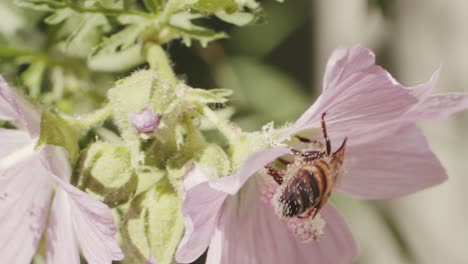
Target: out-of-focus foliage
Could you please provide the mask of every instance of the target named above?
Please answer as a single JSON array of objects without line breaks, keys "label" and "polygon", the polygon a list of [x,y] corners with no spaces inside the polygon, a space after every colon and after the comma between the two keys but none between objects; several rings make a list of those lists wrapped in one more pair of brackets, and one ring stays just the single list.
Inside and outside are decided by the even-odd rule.
[{"label": "out-of-focus foliage", "polygon": [[108,85],[129,71],[145,64],[145,45],[149,43],[164,44],[175,39],[181,39],[185,45],[190,46],[195,39],[203,46],[214,40],[228,37],[224,31],[210,29],[213,21],[225,24],[245,25],[256,22],[260,8],[259,4],[252,0],[239,2],[231,0],[223,1],[195,0],[147,0],[143,1],[129,0],[89,0],[85,1],[65,0],[12,0],[0,3],[0,14],[5,14],[8,22],[0,25],[0,68],[9,80],[26,89],[28,94],[44,102],[55,104],[62,111],[70,113],[80,113],[94,108],[103,102]]},{"label": "out-of-focus foliage", "polygon": [[[292,79],[279,69],[268,65],[253,58],[239,57],[226,60],[224,64],[219,66],[217,77],[222,87],[229,87],[234,90],[234,95],[232,99],[233,104],[240,114],[244,113],[255,113],[255,115],[249,115],[239,116],[238,121],[244,128],[251,129],[258,129],[261,124],[267,123],[273,120],[279,124],[292,120],[293,117],[298,116],[309,106],[310,100],[307,99],[307,95],[302,91],[300,84]],[[277,106],[272,109],[271,104],[276,104]]]}]

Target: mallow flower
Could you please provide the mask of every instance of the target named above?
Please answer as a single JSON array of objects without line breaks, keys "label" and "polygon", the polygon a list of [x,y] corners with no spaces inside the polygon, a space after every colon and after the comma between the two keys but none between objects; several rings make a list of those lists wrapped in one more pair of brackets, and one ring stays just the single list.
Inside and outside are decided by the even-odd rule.
[{"label": "mallow flower", "polygon": [[88,263],[103,264],[122,259],[123,255],[115,238],[116,230],[111,210],[104,204],[68,183],[71,175],[71,168],[66,151],[62,148],[48,145],[36,148],[40,132],[41,111],[17,91],[9,86],[4,79],[0,76],[0,120],[6,120],[18,129],[0,128],[0,256],[2,263],[30,263],[38,248],[40,241],[46,240],[46,250],[45,255],[47,263],[80,263],[80,249]]},{"label": "mallow flower", "polygon": [[[324,263],[329,264],[352,263],[358,252],[356,244],[345,222],[335,208],[324,197],[323,202],[312,215],[303,214],[284,217],[279,192],[285,192],[284,182],[297,174],[297,154],[307,148],[324,149],[326,145],[320,127],[324,113],[332,154],[338,150],[343,154],[341,167],[336,170],[336,179],[327,182],[332,190],[363,198],[382,199],[397,197],[441,183],[447,178],[444,168],[430,149],[421,131],[416,127],[415,122],[422,119],[441,119],[468,108],[468,94],[431,94],[440,71],[435,72],[429,82],[413,87],[403,87],[386,71],[375,63],[374,53],[358,45],[350,48],[340,48],[334,51],[327,64],[322,93],[314,104],[268,148],[257,151],[247,157],[239,170],[234,174],[216,179],[209,179],[196,163],[188,170],[184,183],[186,191],[181,211],[185,218],[185,234],[176,252],[176,261],[183,263],[194,261],[208,248],[207,263],[235,264],[298,263]],[[285,175],[270,176],[264,168],[287,162],[293,162],[287,166]],[[275,177],[284,177],[283,185],[274,181]],[[299,141],[313,141],[306,144]],[[307,200],[302,197],[302,203]]]}]

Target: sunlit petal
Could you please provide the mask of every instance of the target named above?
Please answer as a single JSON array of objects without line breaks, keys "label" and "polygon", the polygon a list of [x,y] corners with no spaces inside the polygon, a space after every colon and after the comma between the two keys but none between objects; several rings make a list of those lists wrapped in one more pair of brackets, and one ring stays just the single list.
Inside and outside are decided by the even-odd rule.
[{"label": "sunlit petal", "polygon": [[47,263],[52,264],[66,263],[79,264],[80,260],[79,251],[76,239],[73,229],[73,225],[71,217],[72,214],[70,205],[68,201],[67,193],[61,188],[57,188],[49,217],[47,235]]},{"label": "sunlit petal", "polygon": [[272,207],[262,202],[259,198],[256,184],[252,181],[247,182],[236,197],[229,197],[223,210],[208,251],[207,263],[212,264],[218,263],[229,264],[239,263],[250,264],[303,263],[322,263],[327,264],[352,263],[357,254],[357,246],[344,221],[334,208],[328,205],[323,208],[323,217],[326,222],[323,237],[319,240],[306,243],[302,242],[291,233],[284,221],[279,219],[275,214]]},{"label": "sunlit petal", "polygon": [[208,184],[206,175],[195,165],[187,174],[184,181],[190,184],[185,184],[188,188],[186,190],[182,208],[182,213],[184,217],[185,229],[185,234],[180,243],[176,253],[176,260],[181,263],[189,263],[195,261],[198,257],[202,255],[207,248],[209,244],[217,222],[219,213],[227,194],[213,189]]},{"label": "sunlit petal", "polygon": [[438,184],[446,180],[447,176],[444,169],[437,158],[430,149],[421,131],[414,125],[406,125],[396,129],[393,129],[391,134],[376,141],[355,145],[349,144],[345,164],[345,171],[338,189],[343,192],[356,196],[375,199],[391,198],[410,193]]}]

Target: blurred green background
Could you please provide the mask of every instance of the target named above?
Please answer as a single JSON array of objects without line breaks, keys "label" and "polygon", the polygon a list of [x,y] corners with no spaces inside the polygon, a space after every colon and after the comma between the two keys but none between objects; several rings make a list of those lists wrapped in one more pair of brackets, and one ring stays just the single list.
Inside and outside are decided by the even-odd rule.
[{"label": "blurred green background", "polygon": [[[321,80],[327,58],[335,47],[360,43],[376,51],[378,63],[384,66],[402,83],[409,86],[426,81],[439,65],[444,65],[437,91],[468,91],[468,34],[466,29],[468,24],[468,0],[453,0],[449,2],[433,0],[353,0],[299,1],[287,0],[283,3],[271,1],[261,1],[265,11],[259,23],[241,28],[227,25],[213,21],[213,26],[227,31],[231,37],[225,40],[217,41],[204,48],[196,44],[189,48],[176,40],[165,47],[170,54],[177,74],[191,86],[205,88],[229,88],[235,92],[229,104],[216,106],[233,115],[234,121],[248,131],[257,130],[267,122],[273,121],[277,124],[292,122],[315,100],[321,89]],[[450,180],[442,185],[410,196],[390,201],[361,201],[335,194],[332,198],[348,221],[360,245],[361,253],[358,264],[423,264],[442,263],[461,264],[468,263],[468,226],[467,194],[468,148],[468,112],[445,121],[421,123],[431,146],[447,169]],[[41,100],[57,105],[62,111],[76,113],[98,107],[105,98],[105,93],[115,80],[128,75],[128,70],[114,74],[90,71],[79,57],[72,60],[56,58],[51,64],[39,53],[25,54],[21,50],[44,50],[51,34],[57,36],[56,32],[46,31],[40,14],[15,8],[8,0],[0,2],[0,15],[3,19],[0,25],[0,71],[12,82],[27,89],[30,95],[35,96],[46,82],[51,92]],[[68,96],[71,102],[63,103],[56,99]],[[15,50],[4,48],[14,43]]]}]

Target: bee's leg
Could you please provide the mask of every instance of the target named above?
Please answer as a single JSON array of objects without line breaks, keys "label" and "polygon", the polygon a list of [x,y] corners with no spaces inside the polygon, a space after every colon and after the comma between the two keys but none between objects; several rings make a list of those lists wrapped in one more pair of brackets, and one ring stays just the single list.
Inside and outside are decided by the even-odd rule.
[{"label": "bee's leg", "polygon": [[323,151],[312,150],[308,151],[301,151],[293,149],[291,149],[292,153],[299,156],[304,157],[302,158],[306,161],[310,161],[324,157],[326,153]]},{"label": "bee's leg", "polygon": [[283,180],[284,173],[281,171],[275,168],[269,164],[267,164],[266,166],[265,164],[266,171],[267,169],[267,174],[271,175],[276,182],[280,185],[282,184]]},{"label": "bee's leg", "polygon": [[328,136],[327,132],[326,125],[324,117],[325,117],[326,113],[324,112],[322,115],[321,120],[321,124],[322,128],[323,136],[325,140],[326,147],[326,151],[327,155],[330,155],[331,153],[331,145],[330,138]]},{"label": "bee's leg", "polygon": [[298,218],[302,219],[306,219],[310,217],[312,215],[313,215],[312,219],[316,215],[318,210],[314,207],[309,208],[306,212],[305,212],[299,215],[298,214]]},{"label": "bee's leg", "polygon": [[291,161],[286,160],[282,158],[277,158],[276,160],[282,164],[287,166],[288,165],[292,163]]},{"label": "bee's leg", "polygon": [[308,138],[297,135],[294,135],[295,139],[296,137],[300,142],[307,143],[311,143],[315,141]]},{"label": "bee's leg", "polygon": [[323,143],[318,141],[314,139],[309,139],[309,138],[297,135],[292,136],[294,137],[300,141],[300,142],[305,143],[306,143],[313,146],[315,148],[321,148],[323,147]]}]

